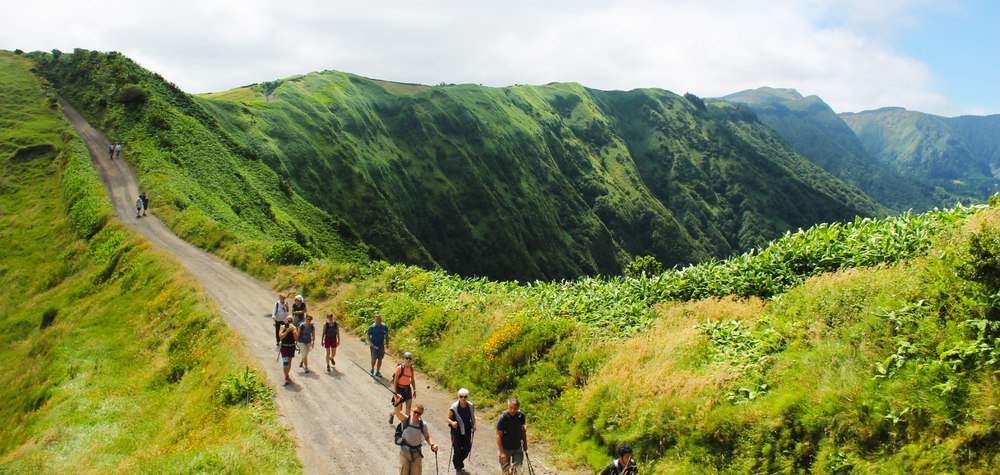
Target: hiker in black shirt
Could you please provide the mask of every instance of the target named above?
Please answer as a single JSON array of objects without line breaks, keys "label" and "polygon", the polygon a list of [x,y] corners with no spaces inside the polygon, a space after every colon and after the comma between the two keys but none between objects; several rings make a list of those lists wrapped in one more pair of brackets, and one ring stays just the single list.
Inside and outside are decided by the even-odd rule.
[{"label": "hiker in black shirt", "polygon": [[617,453],[619,458],[613,461],[602,471],[600,475],[633,475],[637,474],[637,466],[635,461],[632,457],[632,449],[630,445],[626,443],[622,443],[617,448]]},{"label": "hiker in black shirt", "polygon": [[503,412],[497,422],[496,431],[496,440],[499,450],[500,462],[504,475],[509,474],[512,467],[519,467],[523,464],[524,452],[528,449],[526,437],[525,414],[519,410],[520,402],[515,398],[511,398],[508,403],[508,410]]},{"label": "hiker in black shirt", "polygon": [[471,451],[472,439],[476,428],[475,407],[468,399],[470,390],[462,387],[458,392],[459,399],[449,409],[447,420],[451,428],[452,444],[454,450],[453,465],[458,475],[467,475],[470,473],[464,469],[464,462]]}]

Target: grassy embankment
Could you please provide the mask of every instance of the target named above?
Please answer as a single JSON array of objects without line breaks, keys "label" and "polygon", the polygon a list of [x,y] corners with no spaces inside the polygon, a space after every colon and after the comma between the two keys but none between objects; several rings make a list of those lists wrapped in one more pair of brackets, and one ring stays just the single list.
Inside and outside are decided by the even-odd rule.
[{"label": "grassy embankment", "polygon": [[[247,364],[239,338],[228,330],[206,297],[176,263],[150,247],[146,240],[113,218],[110,201],[91,164],[88,152],[59,112],[52,96],[46,96],[38,79],[28,71],[31,62],[0,51],[0,102],[4,119],[0,134],[0,267],[0,357],[4,361],[0,375],[0,473],[295,473],[300,471],[293,444],[276,422],[266,389],[253,376],[249,385],[238,384]],[[244,406],[246,386],[255,390],[250,404]]]}]

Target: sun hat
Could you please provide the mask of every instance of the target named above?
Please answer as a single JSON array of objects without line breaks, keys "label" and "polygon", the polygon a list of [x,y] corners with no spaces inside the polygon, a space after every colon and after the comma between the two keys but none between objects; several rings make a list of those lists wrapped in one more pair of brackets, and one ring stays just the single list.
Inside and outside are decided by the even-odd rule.
[{"label": "sun hat", "polygon": [[303,296],[301,295],[297,295],[293,298],[296,300],[303,300]]}]

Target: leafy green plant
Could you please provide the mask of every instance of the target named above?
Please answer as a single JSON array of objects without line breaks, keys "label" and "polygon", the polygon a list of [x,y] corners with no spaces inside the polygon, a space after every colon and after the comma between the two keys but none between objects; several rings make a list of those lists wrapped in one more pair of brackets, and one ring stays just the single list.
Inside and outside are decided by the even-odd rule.
[{"label": "leafy green plant", "polygon": [[252,403],[258,403],[270,405],[274,394],[273,388],[264,382],[257,371],[246,366],[245,371],[231,373],[222,380],[217,391],[217,395],[221,403],[227,405],[248,405]]},{"label": "leafy green plant", "polygon": [[284,265],[292,265],[299,264],[311,258],[311,254],[299,244],[291,241],[280,241],[270,246],[266,254],[265,259],[269,261]]},{"label": "leafy green plant", "polygon": [[652,276],[662,272],[662,265],[652,256],[643,256],[638,257],[625,268],[624,274],[629,277],[639,278],[646,276]]}]

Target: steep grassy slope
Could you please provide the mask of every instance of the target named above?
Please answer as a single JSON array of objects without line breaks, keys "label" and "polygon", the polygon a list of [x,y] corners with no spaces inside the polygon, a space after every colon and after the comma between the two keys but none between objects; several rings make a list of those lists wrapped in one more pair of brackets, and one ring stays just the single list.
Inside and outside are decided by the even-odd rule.
[{"label": "steep grassy slope", "polygon": [[59,92],[96,127],[105,131],[111,141],[123,144],[123,155],[134,165],[142,187],[151,192],[158,214],[175,232],[198,245],[227,257],[232,263],[261,275],[273,274],[273,262],[298,262],[310,256],[327,256],[347,260],[366,259],[367,249],[347,223],[312,206],[296,194],[284,179],[258,160],[253,151],[236,143],[205,110],[173,85],[117,53],[101,53],[77,49],[74,53],[57,55],[32,53],[37,73],[49,79]]},{"label": "steep grassy slope", "polygon": [[764,87],[755,90],[747,90],[720,98],[732,102],[747,104],[755,112],[762,122],[775,129],[788,139],[796,151],[831,174],[856,187],[881,204],[896,211],[914,210],[918,212],[954,206],[960,198],[940,189],[912,178],[899,176],[880,166],[864,147],[850,127],[824,102],[816,96],[803,97],[793,89],[776,89]]},{"label": "steep grassy slope", "polygon": [[365,239],[394,261],[419,263],[431,259],[454,273],[516,279],[548,279],[617,272],[635,255],[653,255],[669,266],[744,252],[789,229],[883,212],[863,193],[836,180],[793,152],[779,135],[759,123],[750,111],[706,106],[694,96],[689,100],[663,90],[595,91],[576,84],[490,88],[468,85],[429,88],[380,82],[328,70],[252,87],[259,92],[272,90],[276,103],[238,102],[197,99],[231,135],[289,181],[310,202],[332,214],[343,216]]},{"label": "steep grassy slope", "polygon": [[985,157],[977,156],[970,150],[963,137],[950,128],[941,117],[900,108],[885,108],[856,114],[846,113],[840,115],[854,131],[865,147],[881,165],[895,173],[923,180],[957,194],[968,195],[983,199],[996,192],[1000,182],[993,176],[989,161]]},{"label": "steep grassy slope", "polygon": [[238,340],[179,266],[153,250],[142,238],[112,217],[110,201],[91,164],[88,152],[56,108],[53,96],[44,96],[38,79],[28,71],[32,63],[0,51],[0,104],[4,126],[0,128],[0,283],[0,355],[4,362],[0,375],[0,473],[300,473],[292,441],[283,432],[269,407],[268,389],[254,376],[246,379],[259,401],[246,406],[221,396],[220,387],[234,388],[235,375],[243,374],[247,363]]},{"label": "steep grassy slope", "polygon": [[962,116],[950,118],[942,118],[943,122],[962,137],[973,155],[987,160],[994,169],[1000,168],[1000,114],[986,116]]}]

